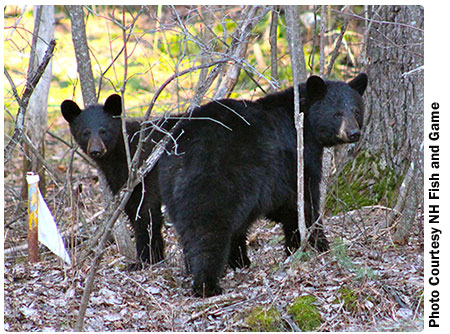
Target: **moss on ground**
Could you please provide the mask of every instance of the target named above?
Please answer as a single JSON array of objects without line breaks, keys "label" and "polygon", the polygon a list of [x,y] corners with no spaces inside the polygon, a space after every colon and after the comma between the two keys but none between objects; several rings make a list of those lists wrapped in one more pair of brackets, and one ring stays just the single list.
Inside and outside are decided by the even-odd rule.
[{"label": "moss on ground", "polygon": [[321,314],[317,307],[316,303],[317,301],[315,297],[310,295],[305,295],[295,299],[294,303],[287,308],[288,312],[292,317],[302,331],[312,331],[317,329],[321,325],[322,321]]},{"label": "moss on ground", "polygon": [[[313,331],[320,327],[322,320],[321,314],[317,307],[317,301],[315,297],[310,295],[307,295],[296,298],[292,304],[288,305],[286,309],[288,313],[302,331]],[[245,323],[250,331],[263,332],[276,332],[289,330],[277,309],[273,307],[266,309],[261,307],[257,307],[252,309],[245,319]]]},{"label": "moss on ground", "polygon": [[255,332],[275,332],[287,330],[286,329],[283,324],[281,317],[279,313],[276,309],[272,307],[268,309],[264,309],[261,307],[256,307],[249,313],[245,320],[246,323],[250,331]]}]

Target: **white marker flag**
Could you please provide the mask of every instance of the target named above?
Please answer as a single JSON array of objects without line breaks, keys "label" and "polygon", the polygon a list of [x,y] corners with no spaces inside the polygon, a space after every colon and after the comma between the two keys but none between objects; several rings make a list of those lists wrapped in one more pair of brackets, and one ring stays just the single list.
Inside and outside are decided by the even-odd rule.
[{"label": "white marker flag", "polygon": [[[69,256],[65,248],[61,235],[59,234],[57,226],[51,213],[38,188],[38,234],[38,240],[43,244],[51,251],[62,259],[68,264],[71,265],[71,261]],[[35,184],[39,182],[39,175],[32,173],[27,173],[27,184]]]}]

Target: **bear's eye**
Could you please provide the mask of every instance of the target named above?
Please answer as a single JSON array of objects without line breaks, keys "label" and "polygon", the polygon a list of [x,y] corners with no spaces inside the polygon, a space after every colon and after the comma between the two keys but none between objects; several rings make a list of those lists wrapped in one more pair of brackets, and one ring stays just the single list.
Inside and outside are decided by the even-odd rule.
[{"label": "bear's eye", "polygon": [[341,111],[339,111],[334,114],[334,118],[339,118],[343,116],[343,112]]},{"label": "bear's eye", "polygon": [[100,128],[99,131],[100,136],[101,135],[105,135],[106,133],[106,129],[104,128]]},{"label": "bear's eye", "polygon": [[87,140],[90,136],[90,131],[89,129],[85,129],[82,133],[82,137]]}]

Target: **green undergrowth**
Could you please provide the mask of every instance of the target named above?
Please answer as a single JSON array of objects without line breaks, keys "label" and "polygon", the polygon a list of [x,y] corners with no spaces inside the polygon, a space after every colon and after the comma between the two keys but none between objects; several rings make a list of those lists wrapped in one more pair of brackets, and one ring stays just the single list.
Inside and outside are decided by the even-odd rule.
[{"label": "green undergrowth", "polygon": [[376,273],[371,268],[355,263],[352,259],[348,254],[348,250],[345,244],[342,239],[336,238],[331,245],[330,250],[332,255],[335,259],[341,269],[351,274],[355,281],[360,281],[366,279],[376,279],[377,277]]},{"label": "green undergrowth", "polygon": [[398,194],[397,190],[401,179],[394,170],[386,165],[379,156],[373,155],[367,152],[362,152],[357,157],[346,164],[339,173],[336,180],[329,190],[326,197],[326,209],[333,215],[343,211],[349,211],[366,206],[376,205],[380,205],[392,206]]},{"label": "green undergrowth", "polygon": [[357,291],[347,287],[341,287],[338,291],[336,299],[335,298],[334,303],[341,303],[342,301],[344,309],[348,312],[353,313],[355,313],[358,309],[358,301],[359,299]]}]

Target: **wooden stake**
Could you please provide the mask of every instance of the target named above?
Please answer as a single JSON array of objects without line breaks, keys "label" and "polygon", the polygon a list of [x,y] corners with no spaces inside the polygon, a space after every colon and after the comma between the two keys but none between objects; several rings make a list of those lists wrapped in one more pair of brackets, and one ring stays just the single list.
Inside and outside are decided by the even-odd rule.
[{"label": "wooden stake", "polygon": [[38,183],[39,179],[39,175],[29,172],[27,173],[28,191],[28,212],[29,216],[28,235],[27,242],[28,240],[28,257],[30,263],[35,263],[39,262],[38,247],[38,212],[39,192]]}]

